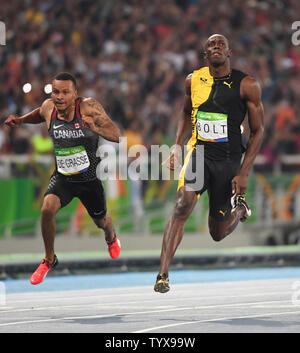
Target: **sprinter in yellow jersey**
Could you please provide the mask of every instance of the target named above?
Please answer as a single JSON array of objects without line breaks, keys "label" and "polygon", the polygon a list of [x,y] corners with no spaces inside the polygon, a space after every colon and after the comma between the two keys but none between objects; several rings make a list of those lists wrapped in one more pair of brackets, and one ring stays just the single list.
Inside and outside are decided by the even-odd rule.
[{"label": "sprinter in yellow jersey", "polygon": [[[214,34],[205,42],[205,56],[208,66],[195,71],[186,77],[183,113],[178,125],[175,144],[182,147],[189,136],[188,147],[189,151],[180,174],[176,204],[165,230],[161,252],[160,269],[154,288],[156,292],[164,293],[169,291],[168,267],[183,236],[185,222],[193,210],[197,200],[204,191],[208,192],[210,206],[208,223],[211,236],[216,241],[220,241],[235,229],[239,221],[244,221],[251,215],[251,211],[247,205],[244,195],[246,191],[248,175],[262,143],[264,127],[263,122],[263,106],[261,100],[261,89],[256,80],[240,71],[231,68],[230,57],[232,53],[227,40],[223,35]],[[188,170],[199,162],[196,158],[196,152],[199,148],[204,154],[202,165],[203,181],[200,189],[194,189],[187,180],[186,175]],[[247,113],[250,135],[246,148],[242,148],[241,125]],[[172,170],[177,153],[175,149],[169,159],[169,166]],[[245,151],[243,162],[240,161]]]}]

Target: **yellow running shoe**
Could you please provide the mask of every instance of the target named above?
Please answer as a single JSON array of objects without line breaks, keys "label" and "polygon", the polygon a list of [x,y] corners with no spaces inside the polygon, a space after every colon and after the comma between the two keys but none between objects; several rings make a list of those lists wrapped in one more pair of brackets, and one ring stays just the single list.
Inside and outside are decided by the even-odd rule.
[{"label": "yellow running shoe", "polygon": [[165,293],[169,291],[170,290],[169,281],[169,280],[166,274],[164,273],[162,274],[158,274],[156,282],[154,287],[154,291],[156,292]]}]

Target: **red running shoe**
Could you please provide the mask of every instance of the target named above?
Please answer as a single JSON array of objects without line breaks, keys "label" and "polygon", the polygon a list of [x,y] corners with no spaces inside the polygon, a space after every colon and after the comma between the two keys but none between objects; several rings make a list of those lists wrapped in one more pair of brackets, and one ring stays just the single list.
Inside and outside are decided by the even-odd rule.
[{"label": "red running shoe", "polygon": [[49,271],[53,269],[58,263],[58,260],[56,255],[54,255],[54,259],[52,263],[50,264],[48,260],[44,258],[41,262],[41,263],[34,273],[32,275],[30,279],[30,283],[34,285],[40,284],[44,279],[47,275]]},{"label": "red running shoe", "polygon": [[118,237],[115,237],[113,241],[111,243],[107,243],[108,247],[109,255],[110,253],[111,258],[116,259],[120,254],[121,249],[121,245],[120,241]]}]

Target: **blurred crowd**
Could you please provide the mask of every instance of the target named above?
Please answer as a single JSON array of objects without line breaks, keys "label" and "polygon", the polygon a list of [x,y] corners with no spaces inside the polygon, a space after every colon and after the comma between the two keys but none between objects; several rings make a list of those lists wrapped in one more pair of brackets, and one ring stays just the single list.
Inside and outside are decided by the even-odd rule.
[{"label": "blurred crowd", "polygon": [[[0,119],[12,114],[21,115],[39,106],[49,95],[44,92],[44,87],[58,72],[67,71],[75,75],[78,81],[80,95],[98,99],[111,117],[129,138],[128,144],[141,143],[147,146],[174,142],[178,118],[182,110],[185,77],[194,70],[206,64],[203,58],[203,43],[211,34],[220,33],[226,36],[233,51],[232,66],[254,76],[261,84],[265,114],[266,134],[261,154],[269,164],[273,164],[283,154],[300,154],[300,47],[292,44],[292,23],[299,19],[300,5],[299,0],[251,0],[247,1],[229,0],[151,0],[42,0],[6,1],[0,0],[1,7],[0,20],[6,24],[6,46],[0,46]],[[48,153],[51,149],[47,136],[40,126],[32,125],[10,130],[2,125],[0,131],[0,154]],[[26,94],[21,89],[26,82],[32,83],[32,90]],[[39,151],[42,145],[47,147]]]}]

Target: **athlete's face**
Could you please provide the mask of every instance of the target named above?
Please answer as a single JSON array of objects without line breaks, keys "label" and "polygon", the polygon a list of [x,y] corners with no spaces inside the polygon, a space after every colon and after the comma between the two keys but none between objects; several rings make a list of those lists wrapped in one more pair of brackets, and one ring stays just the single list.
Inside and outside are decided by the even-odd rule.
[{"label": "athlete's face", "polygon": [[55,106],[58,111],[64,111],[71,106],[74,101],[75,100],[77,95],[77,91],[72,81],[70,80],[53,80],[52,85],[52,92],[51,96],[54,102]]},{"label": "athlete's face", "polygon": [[231,51],[229,48],[227,39],[224,36],[220,35],[214,35],[209,38],[208,39],[205,45],[205,52],[206,52],[205,56],[209,63],[213,66],[222,66],[231,55]]}]

